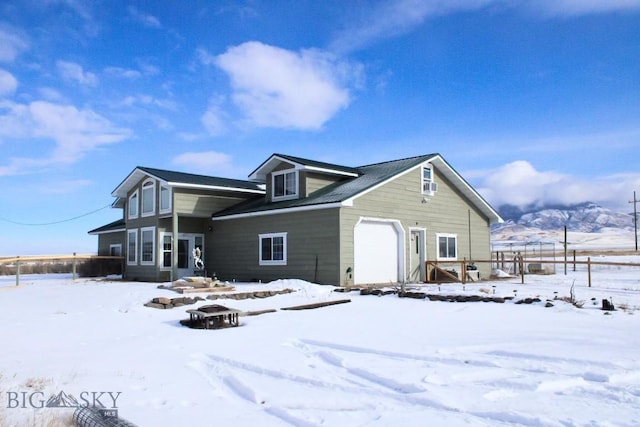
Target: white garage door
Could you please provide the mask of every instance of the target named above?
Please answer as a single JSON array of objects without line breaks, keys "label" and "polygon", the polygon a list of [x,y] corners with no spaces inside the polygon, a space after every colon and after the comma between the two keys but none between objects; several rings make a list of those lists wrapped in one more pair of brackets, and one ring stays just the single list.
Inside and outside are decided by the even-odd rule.
[{"label": "white garage door", "polygon": [[400,235],[393,222],[385,222],[364,220],[355,226],[354,235],[354,283],[358,284],[398,282],[399,274],[399,249]]}]

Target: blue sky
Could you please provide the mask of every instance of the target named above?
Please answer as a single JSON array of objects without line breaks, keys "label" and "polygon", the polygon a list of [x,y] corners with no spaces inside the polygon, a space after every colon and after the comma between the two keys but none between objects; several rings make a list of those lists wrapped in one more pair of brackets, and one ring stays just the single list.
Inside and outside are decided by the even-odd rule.
[{"label": "blue sky", "polygon": [[627,202],[640,187],[640,0],[582,0],[214,1],[162,1],[4,0],[0,10],[0,255],[96,252],[97,238],[86,231],[121,217],[119,210],[109,208],[112,191],[137,165],[243,179],[274,151],[351,166],[438,152],[494,205],[594,201],[624,211],[633,211]]}]

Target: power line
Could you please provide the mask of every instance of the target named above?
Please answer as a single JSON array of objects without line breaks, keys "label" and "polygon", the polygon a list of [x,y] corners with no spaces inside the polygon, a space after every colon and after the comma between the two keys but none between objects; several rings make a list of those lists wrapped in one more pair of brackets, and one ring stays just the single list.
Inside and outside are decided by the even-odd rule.
[{"label": "power line", "polygon": [[104,206],[86,213],[80,215],[65,219],[56,221],[41,223],[28,223],[24,222],[16,221],[6,218],[0,216],[0,221],[2,221],[17,225],[26,226],[43,226],[54,225],[73,221],[90,215],[110,207],[112,206],[111,202],[110,204]]}]

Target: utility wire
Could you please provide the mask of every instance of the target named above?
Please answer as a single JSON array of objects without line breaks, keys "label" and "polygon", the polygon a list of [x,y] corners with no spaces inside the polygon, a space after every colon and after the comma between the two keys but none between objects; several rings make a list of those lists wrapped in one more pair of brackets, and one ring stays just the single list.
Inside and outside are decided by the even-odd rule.
[{"label": "utility wire", "polygon": [[42,223],[28,223],[24,222],[16,221],[6,218],[0,216],[0,221],[2,221],[17,225],[26,226],[45,226],[59,224],[68,222],[73,221],[78,219],[95,213],[110,207],[112,206],[111,202],[110,204],[104,206],[86,213],[70,218],[65,219],[57,221],[48,222]]}]

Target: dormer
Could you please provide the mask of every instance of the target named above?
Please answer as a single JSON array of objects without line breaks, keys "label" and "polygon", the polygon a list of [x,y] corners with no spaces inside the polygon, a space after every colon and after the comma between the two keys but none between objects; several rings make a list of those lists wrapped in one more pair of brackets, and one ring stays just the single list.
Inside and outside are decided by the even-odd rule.
[{"label": "dormer", "polygon": [[249,175],[249,179],[266,185],[266,197],[268,202],[277,202],[304,198],[325,187],[337,182],[355,178],[362,174],[358,169],[279,154],[274,154]]}]

